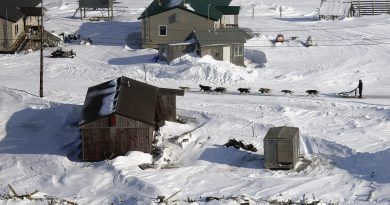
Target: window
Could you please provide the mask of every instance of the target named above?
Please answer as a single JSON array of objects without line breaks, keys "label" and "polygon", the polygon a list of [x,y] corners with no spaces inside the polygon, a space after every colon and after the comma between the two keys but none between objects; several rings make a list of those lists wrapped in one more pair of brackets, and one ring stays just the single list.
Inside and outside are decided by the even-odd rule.
[{"label": "window", "polygon": [[170,15],[168,18],[170,24],[175,23],[179,23],[180,21],[180,19],[179,14],[175,13],[175,14]]},{"label": "window", "polygon": [[243,56],[243,46],[235,46],[234,49],[234,56]]},{"label": "window", "polygon": [[18,33],[18,24],[16,24],[15,27],[15,35],[19,34]]},{"label": "window", "polygon": [[161,25],[157,26],[159,27],[159,36],[167,36],[167,26],[165,25]]}]

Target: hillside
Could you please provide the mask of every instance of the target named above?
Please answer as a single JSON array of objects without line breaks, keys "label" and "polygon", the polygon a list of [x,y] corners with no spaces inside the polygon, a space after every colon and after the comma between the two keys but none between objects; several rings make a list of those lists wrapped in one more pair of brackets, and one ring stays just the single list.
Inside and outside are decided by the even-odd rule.
[{"label": "hillside", "polygon": [[[390,156],[390,73],[389,67],[390,45],[390,15],[356,17],[334,21],[317,20],[316,12],[320,2],[312,0],[295,1],[289,0],[233,0],[232,5],[241,5],[240,26],[251,29],[256,35],[245,44],[246,68],[211,59],[208,55],[202,58],[190,55],[175,60],[169,65],[162,61],[152,62],[158,51],[151,49],[136,49],[127,43],[133,32],[140,32],[140,23],[137,19],[150,1],[137,0],[121,1],[115,8],[113,21],[92,22],[72,17],[77,7],[76,0],[45,0],[44,5],[48,9],[45,27],[58,33],[80,33],[82,37],[92,37],[94,44],[89,46],[73,42],[62,47],[74,50],[78,55],[73,59],[47,58],[56,48],[45,48],[44,98],[37,97],[39,86],[39,52],[11,55],[0,55],[0,198],[0,204],[47,204],[51,197],[86,204],[155,204],[157,195],[171,196],[176,193],[177,204],[187,204],[187,197],[197,201],[191,204],[237,204],[247,198],[251,204],[267,204],[273,201],[314,202],[348,204],[390,204],[390,166],[387,162]],[[161,131],[164,156],[159,163],[163,168],[169,161],[171,169],[162,168],[142,170],[137,165],[150,162],[150,155],[132,151],[126,156],[100,162],[81,162],[78,157],[80,140],[78,121],[88,87],[123,75],[140,81],[144,80],[144,64],[148,83],[162,87],[177,88],[184,85],[192,88],[184,97],[177,97],[178,115],[190,119],[187,124],[169,122]],[[301,153],[305,158],[298,171],[273,171],[264,169],[263,139],[268,129],[277,126],[295,126],[300,128],[301,140]],[[45,198],[45,201],[23,199],[4,199],[4,194],[9,192],[8,184],[12,185],[18,193],[23,194],[39,190],[35,197]],[[229,140],[234,138],[252,144],[259,150],[254,153],[222,146]],[[360,78],[364,83],[363,99],[339,97],[336,93],[355,89]],[[228,87],[226,95],[199,93],[199,84]],[[271,43],[278,33],[297,38],[279,46]],[[306,48],[302,44],[308,36],[313,36],[319,46]],[[251,94],[239,96],[238,87],[251,87]],[[271,95],[262,96],[258,91],[262,86],[273,90]],[[304,92],[309,89],[320,90],[319,97],[310,97]],[[292,96],[281,93],[284,88],[296,91]],[[220,200],[206,201],[206,196],[225,197]],[[254,18],[252,18],[252,3],[256,5]],[[283,7],[283,16],[279,17],[279,6]],[[183,138],[189,138],[188,143],[180,143]]]}]

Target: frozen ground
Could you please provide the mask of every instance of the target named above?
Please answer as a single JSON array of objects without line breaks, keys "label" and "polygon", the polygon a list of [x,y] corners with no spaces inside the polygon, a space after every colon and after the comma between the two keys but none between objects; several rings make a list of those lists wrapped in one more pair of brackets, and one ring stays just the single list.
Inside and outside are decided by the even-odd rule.
[{"label": "frozen ground", "polygon": [[[176,60],[169,65],[163,62],[151,62],[157,51],[150,49],[133,49],[131,45],[125,46],[129,33],[140,31],[140,22],[136,19],[151,1],[133,0],[123,0],[115,9],[115,19],[111,21],[91,22],[72,18],[77,5],[75,0],[46,0],[45,5],[48,9],[45,27],[56,32],[78,32],[85,37],[91,37],[95,43],[91,46],[79,45],[75,42],[63,47],[76,50],[77,57],[73,59],[53,59],[45,57],[44,99],[37,97],[39,86],[39,53],[11,55],[0,55],[0,194],[8,193],[7,185],[11,184],[20,195],[38,189],[40,193],[84,204],[153,204],[157,195],[169,196],[179,191],[175,197],[178,204],[187,204],[187,197],[197,200],[194,204],[238,204],[231,196],[245,196],[253,204],[266,204],[272,200],[301,202],[304,198],[309,202],[319,200],[324,203],[355,204],[390,204],[390,100],[390,71],[389,67],[390,51],[390,16],[355,17],[338,21],[318,21],[315,15],[320,2],[312,0],[294,1],[234,0],[232,4],[242,6],[239,26],[249,28],[259,35],[245,44],[246,69],[205,57],[199,58],[188,55]],[[136,152],[113,160],[94,163],[85,163],[78,160],[79,131],[77,125],[82,104],[88,87],[123,75],[140,80],[144,78],[144,64],[147,71],[147,82],[158,86],[175,88],[187,85],[193,89],[178,99],[178,114],[191,119],[189,124],[168,123],[162,130],[166,158],[176,168],[140,170],[138,164],[150,162],[150,155]],[[299,126],[302,138],[301,153],[310,161],[298,171],[272,171],[263,169],[263,138],[271,126]],[[357,86],[358,79],[363,79],[365,99],[339,98],[334,93],[351,90]],[[255,153],[222,147],[232,137],[254,145],[259,150]],[[228,93],[224,95],[199,93],[198,84],[228,87]],[[298,40],[275,46],[270,42],[279,32],[288,37],[297,36]],[[47,201],[12,200],[0,200],[0,204],[47,204]],[[310,35],[317,39],[318,47],[305,48],[301,44]],[[257,90],[261,87],[268,87],[274,91],[271,96],[261,96]],[[240,87],[251,87],[252,94],[240,96],[235,90]],[[308,88],[321,90],[320,97],[308,97],[305,92]],[[206,202],[205,196],[225,197],[225,200]],[[294,96],[284,96],[280,92],[283,88],[295,91]],[[54,48],[45,50],[44,55],[48,57]],[[255,18],[252,18],[252,2],[255,6]],[[279,17],[279,6],[283,7],[283,16]],[[188,138],[189,142],[181,144],[182,138]]]}]

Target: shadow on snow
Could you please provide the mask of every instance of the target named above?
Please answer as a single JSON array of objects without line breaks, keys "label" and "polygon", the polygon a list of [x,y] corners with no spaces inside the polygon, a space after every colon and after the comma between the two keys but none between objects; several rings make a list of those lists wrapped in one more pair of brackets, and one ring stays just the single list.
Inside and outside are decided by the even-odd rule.
[{"label": "shadow on snow", "polygon": [[80,138],[78,123],[80,115],[81,106],[77,105],[63,104],[55,104],[53,103],[47,108],[40,109],[28,108],[14,113],[8,121],[6,125],[6,135],[4,139],[0,141],[0,153],[9,154],[43,154],[64,156],[77,155],[79,151]]},{"label": "shadow on snow", "polygon": [[214,147],[207,148],[202,154],[199,159],[200,160],[208,161],[208,162],[220,164],[224,164],[237,167],[244,168],[263,169],[264,165],[263,155],[258,154],[243,150],[239,150],[231,147],[228,148],[221,145],[214,145]]},{"label": "shadow on snow", "polygon": [[335,166],[339,168],[347,171],[354,176],[365,180],[370,181],[381,183],[390,183],[390,168],[388,165],[388,160],[390,157],[390,148],[385,150],[373,153],[365,152],[358,152],[344,145],[339,144],[335,142],[330,141],[313,137],[303,137],[305,143],[310,154],[318,154],[327,158],[333,161]]}]

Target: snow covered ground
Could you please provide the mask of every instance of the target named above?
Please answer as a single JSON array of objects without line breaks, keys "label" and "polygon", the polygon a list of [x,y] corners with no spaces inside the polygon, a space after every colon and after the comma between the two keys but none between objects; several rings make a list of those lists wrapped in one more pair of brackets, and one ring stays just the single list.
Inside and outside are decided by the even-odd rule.
[{"label": "snow covered ground", "polygon": [[[356,204],[390,204],[390,93],[390,39],[387,35],[390,31],[390,15],[347,18],[339,21],[318,21],[316,14],[320,2],[313,0],[294,1],[290,0],[234,0],[232,5],[241,5],[240,26],[248,28],[259,34],[245,44],[246,68],[214,60],[209,57],[200,58],[188,55],[176,60],[169,65],[163,62],[152,63],[157,51],[150,49],[133,49],[125,45],[130,33],[140,31],[140,23],[137,18],[151,1],[135,0],[123,0],[115,9],[114,21],[93,22],[72,18],[77,6],[76,0],[45,0],[45,5],[48,10],[45,27],[58,33],[64,32],[68,33],[79,32],[82,37],[92,37],[93,45],[79,45],[76,41],[63,47],[76,51],[77,57],[73,59],[59,59],[45,58],[44,98],[37,97],[39,89],[39,52],[14,55],[0,55],[0,197],[9,192],[7,185],[11,184],[19,194],[30,193],[37,189],[40,193],[83,204],[154,204],[157,195],[169,196],[177,192],[177,204],[188,204],[187,197],[197,201],[192,204],[237,204],[238,197],[243,196],[253,204],[266,204],[274,200],[278,201],[309,202],[319,200],[323,203]],[[188,124],[168,123],[162,130],[163,143],[166,148],[164,156],[176,168],[141,170],[137,165],[151,161],[148,154],[133,152],[113,160],[93,163],[81,162],[77,158],[80,132],[77,126],[87,87],[124,75],[139,80],[144,80],[144,65],[146,66],[148,83],[163,87],[189,86],[193,89],[182,97],[178,97],[178,114],[192,119]],[[299,126],[302,140],[301,153],[310,161],[300,171],[271,171],[263,168],[263,138],[270,127],[285,126]],[[254,144],[258,151],[254,153],[222,147],[231,138]],[[336,97],[335,93],[353,90],[360,78],[364,83],[364,99]],[[228,93],[224,95],[199,93],[198,84],[228,87]],[[297,40],[274,46],[270,41],[282,32],[287,38],[297,36]],[[2,199],[0,204],[47,204],[48,201],[8,200]],[[316,39],[318,46],[307,48],[301,45],[310,34]],[[273,92],[271,96],[261,96],[257,90],[262,87],[272,88]],[[240,96],[236,90],[240,87],[251,87],[252,94]],[[317,89],[321,92],[319,97],[308,97],[305,92],[309,89]],[[206,202],[205,196],[225,197],[225,199]],[[282,88],[295,91],[294,95],[286,96],[281,93]],[[55,47],[44,50],[44,56],[49,56]],[[255,4],[255,18],[252,18],[252,4]],[[283,8],[283,16],[279,17],[279,6]],[[190,139],[185,143],[179,142],[184,138]]]}]

